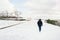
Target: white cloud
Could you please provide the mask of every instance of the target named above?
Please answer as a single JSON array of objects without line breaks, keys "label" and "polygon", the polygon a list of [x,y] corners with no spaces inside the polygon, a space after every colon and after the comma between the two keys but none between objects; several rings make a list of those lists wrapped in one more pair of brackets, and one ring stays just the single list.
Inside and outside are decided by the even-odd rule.
[{"label": "white cloud", "polygon": [[40,16],[38,15],[42,16],[40,15],[44,16],[42,15],[48,16],[49,15],[51,17],[55,15],[56,17],[58,15],[59,17],[60,13],[60,2],[59,4],[60,1],[58,0],[27,0],[27,1],[24,5],[25,9],[28,9],[26,10],[25,11],[26,14],[27,10],[31,12],[28,12],[28,14],[31,13],[29,14],[34,15],[37,16],[35,15]]},{"label": "white cloud", "polygon": [[10,0],[0,0],[0,12],[2,10],[6,10],[11,11],[15,10],[14,5],[13,5],[8,1]]}]

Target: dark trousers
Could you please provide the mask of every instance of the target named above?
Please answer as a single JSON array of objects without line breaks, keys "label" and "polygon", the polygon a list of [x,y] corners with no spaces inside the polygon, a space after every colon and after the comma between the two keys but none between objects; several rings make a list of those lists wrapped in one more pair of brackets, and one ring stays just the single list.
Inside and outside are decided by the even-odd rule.
[{"label": "dark trousers", "polygon": [[39,32],[41,32],[41,26],[38,25],[39,29]]}]

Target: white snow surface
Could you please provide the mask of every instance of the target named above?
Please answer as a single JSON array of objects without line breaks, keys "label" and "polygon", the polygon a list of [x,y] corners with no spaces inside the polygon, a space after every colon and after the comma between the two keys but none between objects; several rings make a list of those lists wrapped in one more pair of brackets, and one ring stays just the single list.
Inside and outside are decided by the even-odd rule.
[{"label": "white snow surface", "polygon": [[37,25],[37,20],[25,21],[20,22],[22,21],[12,21],[0,20],[0,28],[10,25],[18,23],[21,23],[19,24],[5,29],[0,30],[0,40],[60,40],[60,27],[49,24],[45,23],[43,19],[43,23],[42,30],[40,33]]}]

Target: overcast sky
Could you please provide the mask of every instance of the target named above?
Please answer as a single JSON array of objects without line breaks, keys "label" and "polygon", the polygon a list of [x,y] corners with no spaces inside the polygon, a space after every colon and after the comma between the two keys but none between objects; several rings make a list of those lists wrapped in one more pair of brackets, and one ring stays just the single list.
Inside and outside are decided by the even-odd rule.
[{"label": "overcast sky", "polygon": [[42,16],[47,15],[48,17],[48,15],[52,16],[53,14],[53,16],[58,15],[56,16],[60,15],[60,0],[11,0],[11,1],[15,6],[18,10],[19,10],[25,15],[39,15],[37,16],[44,15]]},{"label": "overcast sky", "polygon": [[0,0],[0,12],[2,10],[6,10],[10,11],[15,10],[14,5],[10,2],[8,1],[10,0]]},{"label": "overcast sky", "polygon": [[[22,12],[23,16],[32,16],[35,17],[35,16],[52,16],[52,15],[55,16],[56,15],[56,16],[59,16],[60,15],[60,0],[0,0],[0,5],[1,5],[7,8],[7,9],[9,8],[10,9],[16,8],[18,10]],[[10,5],[10,8],[9,8]],[[6,5],[6,4],[8,4]],[[1,8],[1,7],[0,7]],[[8,7],[8,8],[7,7]]]}]

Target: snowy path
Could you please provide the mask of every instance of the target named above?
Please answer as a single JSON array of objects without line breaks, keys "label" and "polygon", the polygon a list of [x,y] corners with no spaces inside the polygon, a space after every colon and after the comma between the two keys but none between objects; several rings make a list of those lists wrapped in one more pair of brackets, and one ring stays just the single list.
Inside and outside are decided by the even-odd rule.
[{"label": "snowy path", "polygon": [[[22,24],[17,25],[9,28],[3,29],[5,30],[0,30],[0,40],[60,40],[60,27],[59,27],[49,24],[42,22],[44,23],[42,27],[42,31],[40,32],[38,31],[37,20],[33,20],[29,21],[27,23],[27,21]],[[8,22],[6,21],[7,22],[3,25],[4,22],[2,21],[0,21],[0,26],[8,25],[7,24]],[[9,22],[9,26],[11,24],[18,23],[20,22],[15,22],[9,21]]]}]

